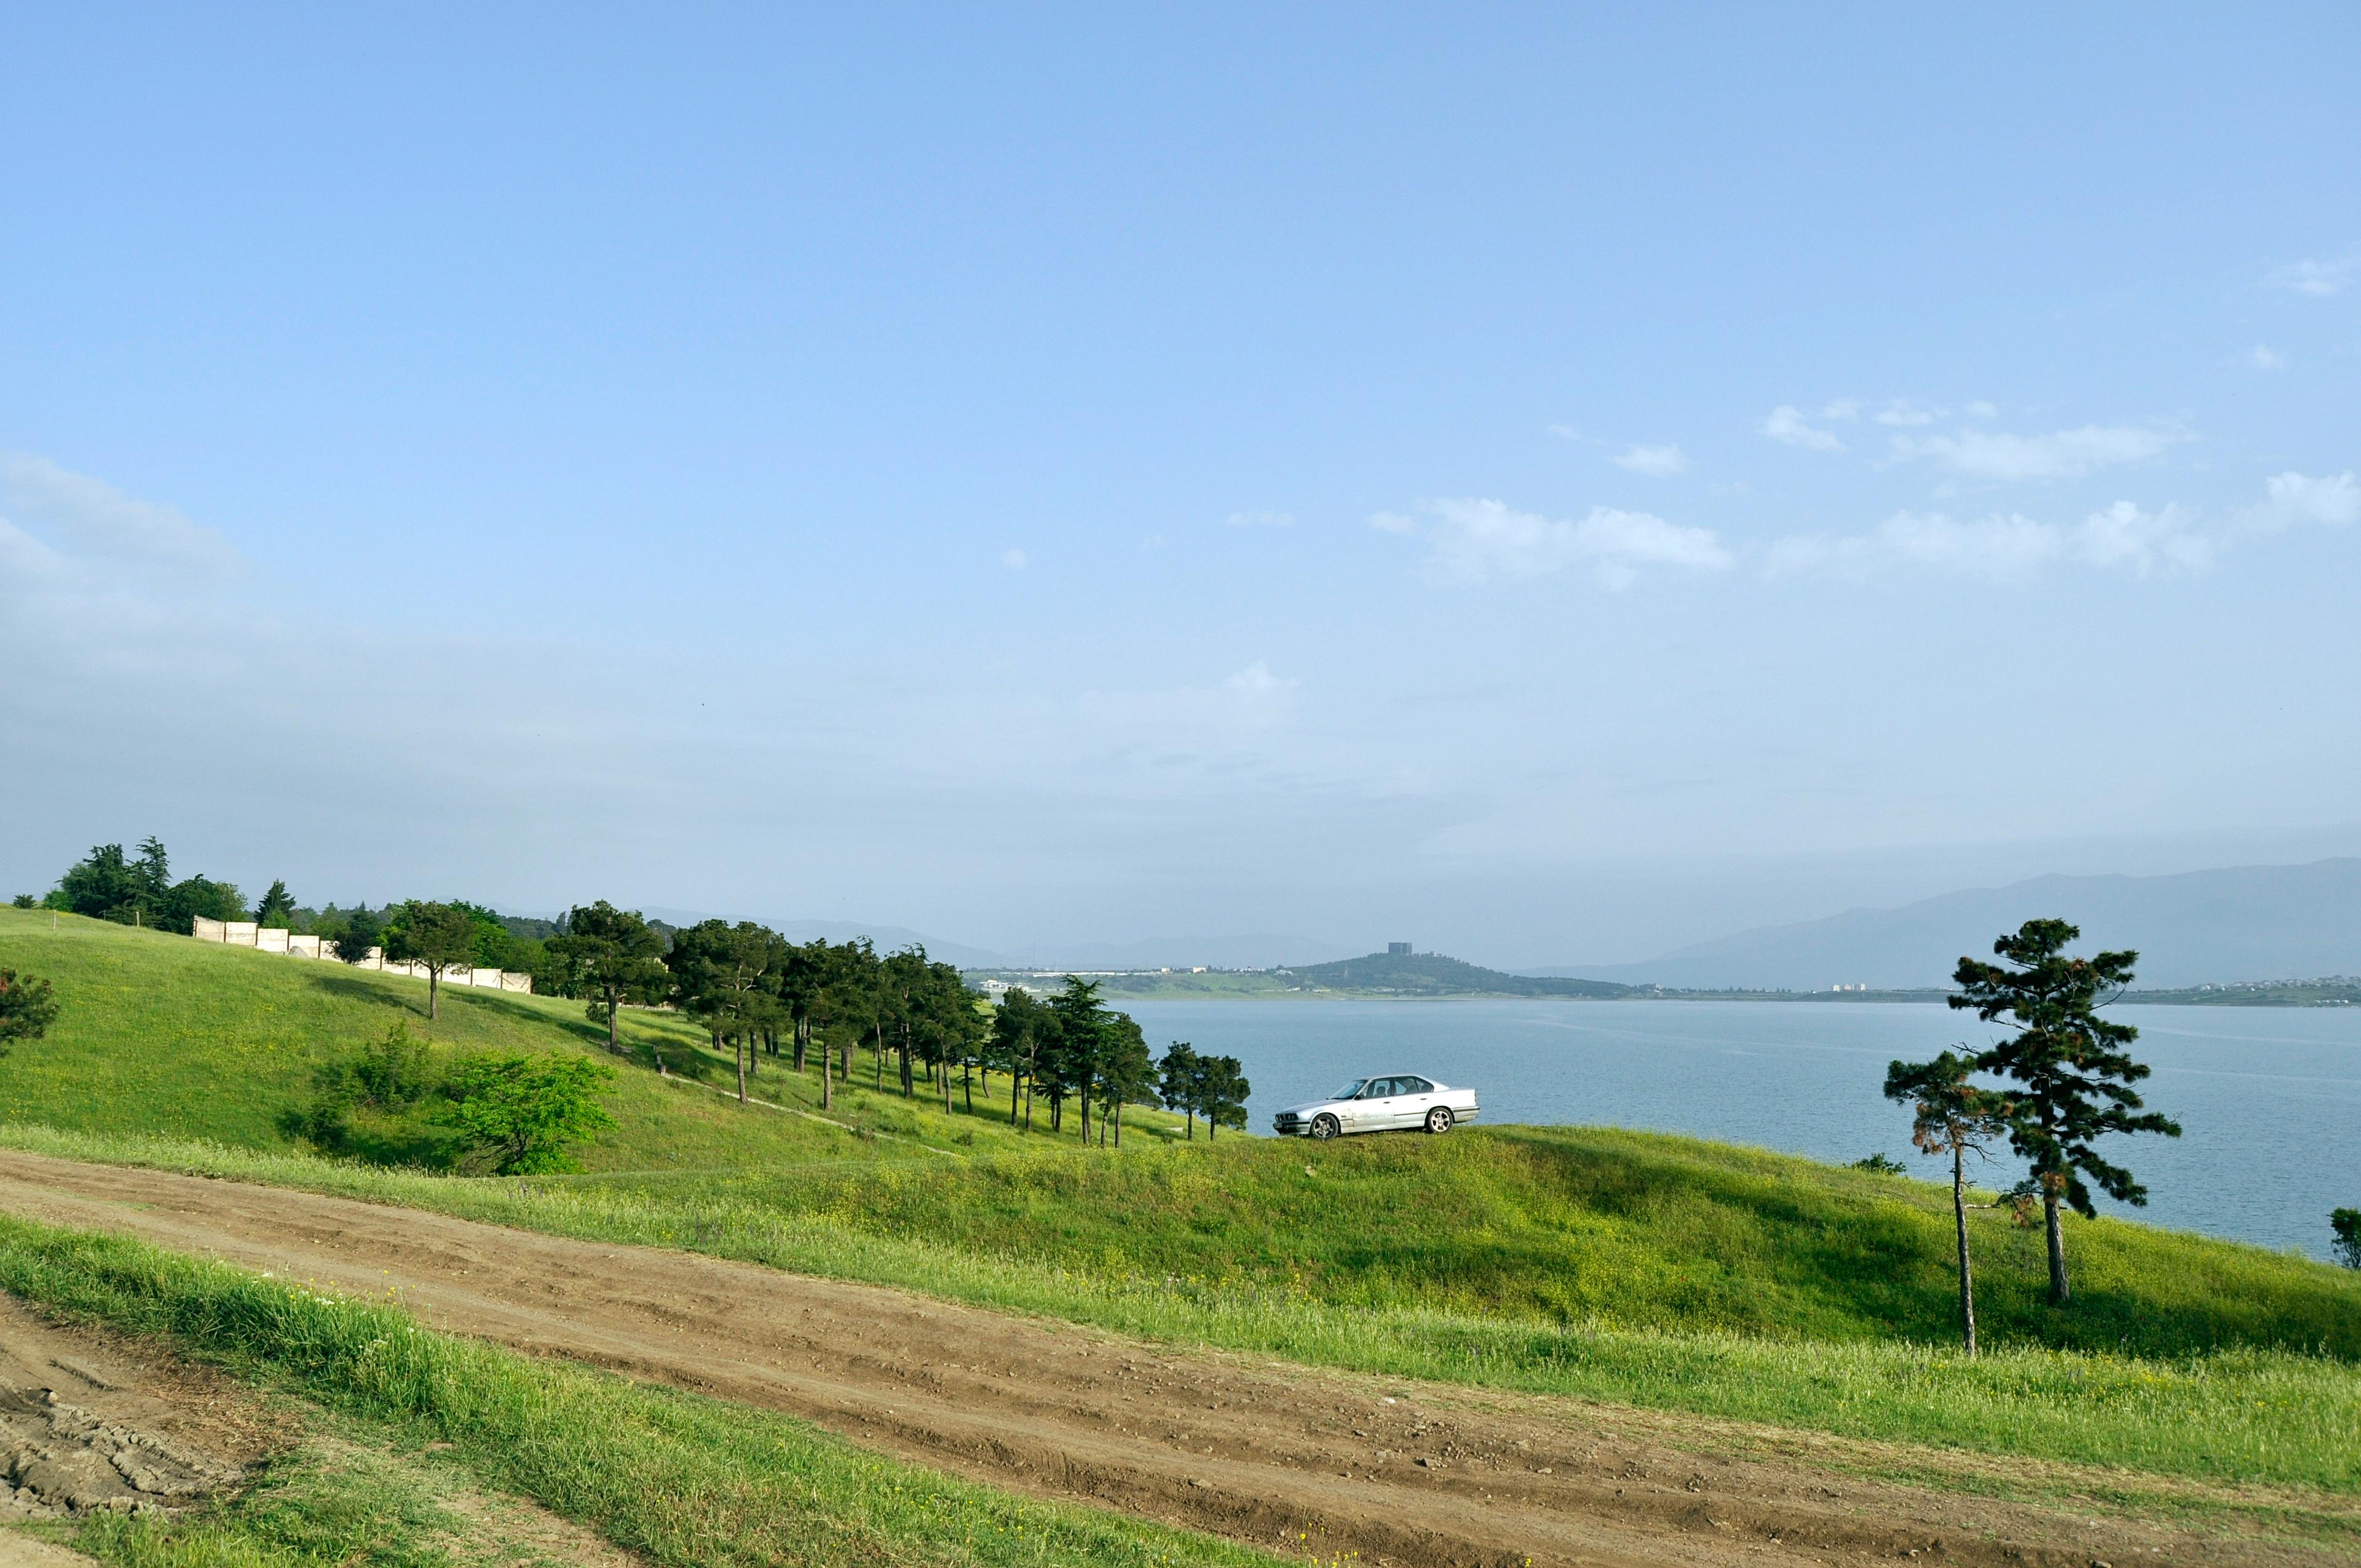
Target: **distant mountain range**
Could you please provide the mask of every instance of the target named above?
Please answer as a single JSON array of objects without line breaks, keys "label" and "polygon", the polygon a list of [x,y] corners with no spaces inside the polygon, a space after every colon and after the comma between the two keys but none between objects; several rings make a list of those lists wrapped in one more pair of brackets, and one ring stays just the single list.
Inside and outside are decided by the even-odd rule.
[{"label": "distant mountain range", "polygon": [[2034,917],[2059,916],[2081,926],[2085,948],[2137,948],[2137,983],[2144,988],[2185,987],[2213,982],[2361,974],[2361,859],[2343,858],[2301,865],[2241,867],[2159,876],[2044,876],[1993,889],[1966,890],[1890,909],[1858,909],[1807,923],[1755,929],[1684,948],[1642,963],[1531,970],[1530,974],[1672,987],[1823,990],[1841,984],[1895,990],[1943,986],[1961,954],[1989,955],[1995,937]]}]

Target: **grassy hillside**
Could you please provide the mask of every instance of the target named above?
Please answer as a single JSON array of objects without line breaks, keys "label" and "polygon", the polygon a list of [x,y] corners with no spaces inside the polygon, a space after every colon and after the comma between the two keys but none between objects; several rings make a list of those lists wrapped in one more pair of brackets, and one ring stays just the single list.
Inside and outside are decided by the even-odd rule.
[{"label": "grassy hillside", "polygon": [[[1467,1128],[1446,1138],[1367,1137],[1319,1146],[1275,1140],[1225,1140],[1217,1152],[1160,1146],[1119,1161],[1073,1155],[862,1174],[814,1168],[759,1175],[733,1186],[730,1201],[790,1215],[820,1215],[866,1234],[914,1240],[951,1237],[972,1251],[1107,1277],[1171,1278],[1202,1288],[1277,1289],[1338,1305],[1488,1314],[1539,1321],[1850,1342],[1895,1336],[1942,1346],[1956,1333],[1952,1226],[1946,1189],[1755,1150],[1612,1128]],[[2268,1346],[2361,1359],[2361,1275],[2248,1246],[2114,1221],[2069,1222],[2077,1299],[2065,1311],[2048,1310],[2040,1235],[1990,1212],[1974,1219],[1985,1340],[2171,1356],[2235,1346]],[[696,1186],[689,1179],[617,1176],[588,1184],[677,1202]]]},{"label": "grassy hillside", "polygon": [[[294,1148],[285,1115],[309,1103],[318,1066],[348,1058],[400,1021],[446,1058],[479,1050],[577,1051],[606,1058],[603,1027],[590,1023],[580,1002],[445,986],[435,1023],[426,1022],[426,982],[69,916],[0,908],[0,964],[50,979],[62,1009],[48,1037],[0,1059],[0,1120],[106,1133],[150,1133],[258,1149]],[[620,1125],[579,1154],[586,1170],[708,1170],[844,1159],[939,1158],[921,1145],[966,1153],[1027,1143],[991,1113],[943,1115],[939,1102],[869,1092],[862,1071],[828,1115],[873,1136],[857,1136],[807,1117],[741,1108],[709,1088],[735,1084],[730,1061],[706,1053],[688,1022],[661,1011],[626,1011],[621,1034],[631,1055],[606,1102]],[[755,1096],[817,1113],[818,1083],[772,1065],[754,1080]],[[364,1148],[398,1157],[427,1147],[429,1131],[414,1119],[362,1128]],[[656,1050],[685,1081],[660,1079],[653,1069]]]},{"label": "grassy hillside", "polygon": [[[855,1090],[836,1114],[884,1137],[862,1136],[627,1069],[609,1100],[622,1125],[588,1152],[585,1175],[518,1184],[379,1171],[303,1158],[277,1117],[306,1095],[312,1064],[380,1036],[397,1015],[423,1026],[423,984],[115,927],[0,911],[0,962],[52,977],[66,1009],[51,1036],[0,1062],[0,1116],[8,1144],[339,1191],[565,1234],[685,1248],[1100,1323],[1113,1329],[1406,1376],[1455,1378],[1850,1432],[2206,1475],[2361,1486],[2361,1275],[2247,1246],[2113,1221],[2069,1222],[2078,1299],[2063,1312],[2044,1308],[2038,1238],[1990,1213],[1977,1218],[1981,1315],[1993,1354],[1972,1365],[1950,1355],[1952,1287],[1948,1197],[1938,1187],[1725,1146],[1610,1129],[1503,1127],[1324,1145],[1226,1136],[1215,1146],[1135,1136],[1118,1157],[1012,1134],[994,1110],[971,1116]],[[458,992],[432,1035],[443,1049],[591,1050],[598,1036],[576,1003]],[[719,1082],[729,1064],[697,1053],[678,1020],[645,1013],[626,1019],[640,1060],[653,1046]],[[817,1086],[774,1067],[758,1091],[808,1106]]]}]

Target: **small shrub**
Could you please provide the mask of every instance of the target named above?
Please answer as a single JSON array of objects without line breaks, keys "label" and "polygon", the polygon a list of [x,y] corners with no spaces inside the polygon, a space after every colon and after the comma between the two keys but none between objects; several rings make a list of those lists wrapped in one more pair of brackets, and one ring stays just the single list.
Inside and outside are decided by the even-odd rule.
[{"label": "small shrub", "polygon": [[615,1076],[612,1069],[602,1063],[569,1056],[514,1056],[473,1058],[458,1065],[445,1089],[455,1102],[443,1119],[459,1133],[477,1158],[497,1175],[533,1174],[575,1170],[567,1147],[620,1125],[598,1102],[597,1095]]},{"label": "small shrub", "polygon": [[1880,1175],[1899,1176],[1907,1175],[1907,1167],[1879,1151],[1852,1163],[1851,1168]]},{"label": "small shrub", "polygon": [[28,894],[21,894],[12,898],[12,907],[22,910],[30,910],[38,907],[38,900],[35,895]]},{"label": "small shrub", "polygon": [[2347,1268],[2361,1269],[2361,1209],[2341,1208],[2332,1212],[2331,1226],[2335,1238],[2333,1248],[2338,1262]]}]

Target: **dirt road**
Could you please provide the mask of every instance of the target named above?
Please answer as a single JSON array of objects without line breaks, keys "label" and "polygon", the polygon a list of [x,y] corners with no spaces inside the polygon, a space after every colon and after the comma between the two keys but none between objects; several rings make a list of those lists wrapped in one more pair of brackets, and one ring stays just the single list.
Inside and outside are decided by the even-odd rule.
[{"label": "dirt road", "polygon": [[[1142,1344],[1096,1332],[679,1253],[578,1242],[313,1194],[0,1151],[0,1209],[49,1223],[135,1235],[170,1248],[366,1293],[398,1286],[405,1304],[436,1327],[725,1398],[791,1411],[868,1446],[1011,1488],[1125,1510],[1277,1549],[1407,1565],[1823,1563],[1933,1556],[1945,1562],[2077,1568],[2146,1561],[2307,1563],[2352,1559],[2298,1541],[2198,1532],[2169,1523],[2108,1518],[2091,1501],[2054,1508],[1859,1479],[1872,1447],[1561,1399],[1499,1396]],[[1929,1465],[2024,1479],[2039,1466],[1929,1457]]]}]

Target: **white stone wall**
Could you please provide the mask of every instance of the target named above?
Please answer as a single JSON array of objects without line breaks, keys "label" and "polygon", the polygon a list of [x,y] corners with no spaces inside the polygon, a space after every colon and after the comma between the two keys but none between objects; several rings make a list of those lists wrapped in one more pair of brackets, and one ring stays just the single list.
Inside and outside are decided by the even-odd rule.
[{"label": "white stone wall", "polygon": [[[192,933],[195,939],[251,948],[289,956],[316,959],[335,957],[321,938],[292,933],[283,928],[258,927],[254,921],[226,922],[195,916]],[[445,970],[443,983],[526,993],[532,992],[532,978],[525,973],[455,966]],[[372,948],[357,968],[421,979],[429,978],[426,967],[421,964],[386,959],[381,948]]]}]

